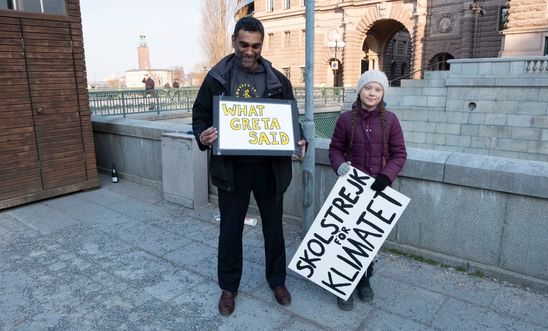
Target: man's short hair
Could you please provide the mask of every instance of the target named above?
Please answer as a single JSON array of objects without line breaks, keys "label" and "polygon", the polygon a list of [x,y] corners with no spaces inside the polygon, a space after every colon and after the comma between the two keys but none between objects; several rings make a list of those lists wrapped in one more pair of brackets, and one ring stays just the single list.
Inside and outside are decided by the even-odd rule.
[{"label": "man's short hair", "polygon": [[234,30],[234,38],[236,38],[238,34],[239,31],[242,30],[250,32],[258,32],[260,33],[262,38],[264,38],[264,28],[262,24],[259,20],[254,17],[250,16],[245,16],[240,19],[236,24]]}]

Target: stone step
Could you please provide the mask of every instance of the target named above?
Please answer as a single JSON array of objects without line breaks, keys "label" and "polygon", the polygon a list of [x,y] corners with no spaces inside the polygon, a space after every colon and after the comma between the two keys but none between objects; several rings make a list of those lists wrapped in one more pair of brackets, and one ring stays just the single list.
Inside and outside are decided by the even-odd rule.
[{"label": "stone step", "polygon": [[407,79],[401,81],[401,87],[445,87],[446,85],[446,80],[444,79],[425,79],[415,80]]},{"label": "stone step", "polygon": [[424,79],[446,79],[449,75],[450,71],[446,70],[448,71],[425,71],[424,75]]},{"label": "stone step", "polygon": [[396,88],[392,88],[388,91],[387,96],[441,96],[445,97],[447,94],[447,89],[442,87],[398,87]]}]

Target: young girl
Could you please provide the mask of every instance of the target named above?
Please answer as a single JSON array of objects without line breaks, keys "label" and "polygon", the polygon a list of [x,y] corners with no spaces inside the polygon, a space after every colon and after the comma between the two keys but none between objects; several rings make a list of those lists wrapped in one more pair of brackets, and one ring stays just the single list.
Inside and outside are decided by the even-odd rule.
[{"label": "young girl", "polygon": [[[357,101],[353,104],[352,111],[342,113],[338,118],[329,149],[329,158],[332,167],[339,176],[345,175],[350,169],[350,165],[376,178],[370,189],[377,191],[382,191],[394,181],[402,169],[407,156],[402,130],[398,119],[395,114],[385,109],[384,94],[389,85],[387,77],[382,71],[370,70],[361,75],[357,85],[356,92]],[[373,263],[371,263],[365,275],[359,282],[356,289],[359,299],[365,302],[373,301],[373,293],[369,282],[373,269]],[[337,298],[337,305],[344,310],[349,310],[353,308],[353,294],[347,301]]]}]

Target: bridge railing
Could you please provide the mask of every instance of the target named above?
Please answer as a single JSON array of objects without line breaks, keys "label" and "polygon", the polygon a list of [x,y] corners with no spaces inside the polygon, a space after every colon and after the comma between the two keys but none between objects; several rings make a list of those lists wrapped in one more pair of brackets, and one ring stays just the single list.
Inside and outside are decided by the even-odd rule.
[{"label": "bridge railing", "polygon": [[[182,110],[191,111],[195,99],[198,92],[197,86],[190,88],[168,89],[142,90],[117,90],[89,91],[89,101],[92,114],[98,116],[106,116],[121,115],[124,117],[129,114],[156,112],[158,115],[161,111],[174,110]],[[325,88],[314,88],[314,104],[324,104],[337,103],[342,105],[344,101],[344,90],[342,87],[338,88]],[[304,103],[305,87],[297,87],[293,89],[295,97],[298,103]]]}]

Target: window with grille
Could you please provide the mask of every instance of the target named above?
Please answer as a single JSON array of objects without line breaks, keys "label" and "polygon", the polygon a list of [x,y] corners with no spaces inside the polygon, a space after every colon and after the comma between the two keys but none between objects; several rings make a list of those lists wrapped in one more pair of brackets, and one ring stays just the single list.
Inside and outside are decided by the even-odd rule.
[{"label": "window with grille", "polygon": [[283,0],[283,8],[286,9],[290,9],[290,0]]},{"label": "window with grille", "polygon": [[283,70],[283,74],[289,79],[291,79],[290,71],[290,67],[284,67]]},{"label": "window with grille", "polygon": [[290,38],[291,40],[291,35],[290,31],[285,31],[284,34],[284,46],[285,48],[289,48],[291,45]]},{"label": "window with grille", "polygon": [[499,19],[498,30],[500,31],[506,29],[506,25],[508,22],[508,8],[507,6],[503,6],[499,8],[499,16],[498,21]]},{"label": "window with grille", "polygon": [[272,33],[268,33],[267,44],[267,46],[270,50],[273,46],[274,38],[274,34]]}]

